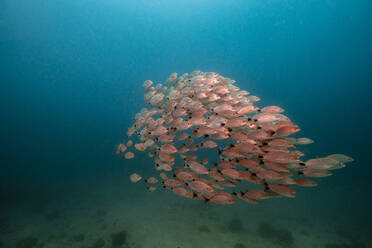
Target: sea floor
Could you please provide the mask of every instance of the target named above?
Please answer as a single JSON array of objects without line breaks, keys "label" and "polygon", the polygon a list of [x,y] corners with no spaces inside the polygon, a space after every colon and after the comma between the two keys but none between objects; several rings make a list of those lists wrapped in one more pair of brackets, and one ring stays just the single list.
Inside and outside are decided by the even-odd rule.
[{"label": "sea floor", "polygon": [[78,185],[68,190],[64,197],[4,208],[0,214],[0,248],[59,248],[63,247],[80,248],[196,248],[298,248],[366,248],[371,247],[371,241],[367,230],[359,230],[357,226],[340,226],[339,221],[327,220],[321,217],[311,217],[296,210],[291,199],[274,199],[270,202],[258,205],[249,205],[245,203],[240,203],[228,206],[206,204],[201,201],[184,199],[171,193],[159,190],[152,192],[146,191],[140,186],[122,182],[91,187],[80,191]]}]

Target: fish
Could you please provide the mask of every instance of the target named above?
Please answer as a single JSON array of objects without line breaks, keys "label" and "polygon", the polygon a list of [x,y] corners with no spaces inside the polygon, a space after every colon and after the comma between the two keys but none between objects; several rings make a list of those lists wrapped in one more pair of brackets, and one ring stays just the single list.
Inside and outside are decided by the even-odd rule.
[{"label": "fish", "polygon": [[135,156],[133,152],[126,152],[124,156],[126,159],[131,159],[135,157],[133,156]]},{"label": "fish", "polygon": [[182,133],[178,136],[178,140],[184,140],[190,137],[190,135],[189,134],[185,132],[186,133]]},{"label": "fish", "polygon": [[208,168],[201,164],[195,160],[187,160],[185,164],[186,168],[188,168],[192,171],[198,174],[203,174],[205,175],[209,173],[209,172]]},{"label": "fish", "polygon": [[243,197],[246,197],[251,199],[258,200],[266,199],[270,198],[270,194],[269,193],[264,191],[265,190],[254,189],[256,190],[247,190],[243,195]]},{"label": "fish", "polygon": [[165,186],[172,187],[176,187],[182,185],[182,182],[178,180],[174,179],[167,179],[163,181],[163,183]]},{"label": "fish", "polygon": [[127,147],[123,144],[119,144],[116,150],[116,154],[118,155],[126,151]]},{"label": "fish", "polygon": [[243,178],[240,172],[237,170],[230,168],[226,168],[228,169],[224,169],[219,172],[224,176],[228,178],[235,179],[237,179],[238,180]]},{"label": "fish", "polygon": [[208,140],[209,141],[201,142],[199,145],[199,147],[202,148],[214,148],[218,146],[216,142]]},{"label": "fish", "polygon": [[[148,191],[154,191],[158,188],[171,191],[176,195],[195,200],[199,200],[220,205],[232,204],[239,200],[252,204],[257,204],[263,199],[286,197],[293,198],[297,195],[294,186],[315,187],[319,183],[310,178],[323,178],[332,175],[334,170],[343,168],[354,160],[351,156],[337,153],[301,161],[305,155],[298,147],[313,143],[313,139],[290,137],[294,134],[301,131],[300,127],[283,114],[284,109],[275,105],[260,107],[255,106],[260,98],[237,86],[235,81],[213,72],[194,71],[180,76],[175,72],[169,75],[166,81],[155,84],[152,80],[144,80],[143,85],[145,105],[134,117],[134,122],[127,130],[127,142],[118,144],[115,153],[127,159],[137,160],[135,153],[146,152],[147,163],[155,168],[154,173],[146,176],[143,182]],[[133,172],[130,176],[130,181],[136,183],[142,180],[142,175]],[[162,182],[162,187],[156,187],[159,177]]]},{"label": "fish", "polygon": [[179,180],[186,181],[195,179],[195,176],[191,173],[185,170],[182,170],[178,172],[175,174],[175,178],[176,176]]},{"label": "fish", "polygon": [[205,182],[201,180],[195,180],[188,183],[184,184],[189,187],[193,190],[197,192],[204,193],[214,193],[215,191],[212,186]]},{"label": "fish", "polygon": [[209,198],[205,198],[206,202],[210,202],[218,204],[232,204],[236,202],[236,200],[231,194],[224,192],[220,192],[213,195]]},{"label": "fish", "polygon": [[164,144],[160,147],[160,151],[166,153],[170,154],[175,153],[177,152],[177,148],[176,148],[171,144]]},{"label": "fish", "polygon": [[329,155],[325,158],[332,159],[333,159],[340,162],[341,163],[349,163],[354,161],[355,160],[351,157],[343,154],[331,154],[333,155]]},{"label": "fish", "polygon": [[152,185],[148,186],[147,189],[151,192],[155,191],[156,190],[156,186]]},{"label": "fish", "polygon": [[317,186],[317,182],[304,178],[298,178],[300,179],[296,179],[294,180],[297,185],[299,186],[308,187],[312,187]]},{"label": "fish", "polygon": [[292,198],[296,197],[295,196],[295,190],[290,187],[286,185],[276,184],[270,184],[269,187],[270,190],[280,195]]},{"label": "fish", "polygon": [[143,83],[143,87],[145,90],[149,88],[153,85],[153,81],[149,80],[147,80]]},{"label": "fish", "polygon": [[284,112],[284,109],[281,108],[277,106],[268,106],[261,109],[262,114],[263,113],[270,113],[274,114],[276,113],[280,113]]},{"label": "fish", "polygon": [[343,166],[345,165],[341,162],[328,156],[329,157],[323,158],[311,159],[306,162],[306,168],[309,170],[331,170],[341,168],[345,167]]},{"label": "fish", "polygon": [[142,178],[142,176],[136,173],[134,173],[130,175],[130,181],[134,183],[135,183],[141,180]]},{"label": "fish", "polygon": [[134,145],[137,150],[140,151],[145,151],[147,147],[144,143],[138,143]]},{"label": "fish", "polygon": [[167,180],[168,178],[168,176],[163,172],[162,171],[159,175],[161,179],[162,178],[163,180]]},{"label": "fish", "polygon": [[158,182],[158,179],[155,177],[150,177],[146,179],[145,178],[144,182],[154,184]]},{"label": "fish", "polygon": [[192,198],[194,197],[194,193],[190,190],[185,189],[187,188],[180,187],[176,187],[178,188],[173,188],[172,190],[174,194],[188,198]]}]

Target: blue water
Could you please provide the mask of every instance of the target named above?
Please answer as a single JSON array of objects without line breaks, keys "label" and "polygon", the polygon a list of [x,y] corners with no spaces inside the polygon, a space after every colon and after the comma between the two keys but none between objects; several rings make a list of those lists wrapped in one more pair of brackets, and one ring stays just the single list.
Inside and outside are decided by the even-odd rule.
[{"label": "blue water", "polygon": [[[372,42],[371,5],[370,1],[326,0],[301,1],[217,0],[140,0],[136,1],[118,0],[93,1],[85,0],[48,1],[4,0],[0,2],[0,198],[0,220],[7,220],[7,224],[0,225],[0,247],[16,247],[17,242],[30,234],[48,247],[45,236],[48,228],[32,233],[32,225],[19,210],[33,206],[45,206],[35,214],[50,215],[49,205],[56,201],[91,200],[90,193],[100,190],[107,193],[116,192],[112,197],[120,199],[126,204],[146,201],[149,193],[126,182],[135,162],[125,162],[114,155],[115,147],[122,139],[134,116],[143,106],[143,80],[164,81],[172,71],[181,74],[195,70],[213,71],[237,81],[238,86],[261,98],[260,106],[275,105],[283,107],[290,118],[302,128],[301,135],[314,139],[315,143],[305,148],[305,153],[315,157],[335,153],[351,155],[356,160],[344,169],[336,171],[334,176],[324,179],[315,189],[302,189],[295,200],[276,200],[263,206],[268,212],[280,202],[283,216],[291,209],[304,219],[320,219],[326,223],[336,222],[352,236],[351,240],[329,240],[329,244],[341,245],[345,243],[351,247],[371,247],[370,236],[360,234],[371,229],[371,208],[370,166],[372,117],[371,113],[372,77],[371,70]],[[50,247],[76,247],[61,240],[50,241]],[[146,166],[150,160],[138,158],[139,170],[151,172]],[[156,199],[175,198],[167,192],[156,191]],[[218,209],[222,214],[231,212],[231,207]],[[196,241],[189,247],[204,247]],[[126,218],[123,213],[115,218]],[[261,206],[254,206],[258,212]],[[303,247],[297,242],[295,247]],[[363,242],[356,245],[355,240]],[[30,231],[22,233],[25,228]]]}]

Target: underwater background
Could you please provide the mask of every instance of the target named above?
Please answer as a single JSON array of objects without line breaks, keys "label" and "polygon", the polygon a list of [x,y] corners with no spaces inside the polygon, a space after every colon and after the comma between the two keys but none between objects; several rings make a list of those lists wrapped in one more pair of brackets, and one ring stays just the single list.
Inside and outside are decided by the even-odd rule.
[{"label": "underwater background", "polygon": [[[290,247],[359,248],[372,247],[371,180],[372,74],[371,1],[325,0],[296,1],[292,0],[230,0],[137,0],[78,0],[52,1],[2,0],[0,7],[0,247],[31,248],[67,247],[90,248],[112,247],[139,248],[200,248],[204,247],[243,248]],[[241,202],[233,205],[214,205],[175,196],[170,191],[148,192],[143,185],[129,183],[128,176],[135,171],[145,175],[154,175],[152,160],[143,155],[129,161],[115,155],[116,145],[122,142],[134,116],[143,106],[143,81],[164,82],[171,72],[189,73],[195,70],[212,71],[237,81],[236,85],[261,98],[258,106],[279,105],[301,129],[300,134],[316,141],[302,150],[312,158],[340,152],[356,159],[344,169],[335,171],[333,176],[319,180],[319,186],[312,188],[298,188],[296,199],[281,198],[263,201],[256,206]]]}]

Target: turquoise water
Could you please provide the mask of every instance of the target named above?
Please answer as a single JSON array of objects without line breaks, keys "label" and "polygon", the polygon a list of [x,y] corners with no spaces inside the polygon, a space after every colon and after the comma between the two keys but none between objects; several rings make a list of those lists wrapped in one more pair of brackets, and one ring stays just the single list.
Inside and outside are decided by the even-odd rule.
[{"label": "turquoise water", "polygon": [[[0,247],[63,247],[200,248],[204,247],[231,248],[297,247],[348,248],[371,247],[370,178],[371,122],[371,20],[369,16],[371,5],[368,1],[242,1],[172,1],[168,0],[136,1],[90,1],[86,0],[46,1],[5,0],[0,2],[0,138]],[[316,141],[302,150],[312,158],[340,152],[351,156],[356,160],[331,176],[320,180],[316,188],[299,188],[295,199],[280,198],[267,200],[257,205],[239,203],[227,206],[212,205],[175,196],[169,191],[148,192],[142,184],[131,184],[127,177],[134,172],[149,175],[156,174],[150,158],[138,156],[129,162],[115,155],[116,145],[121,142],[134,116],[143,106],[142,81],[164,82],[171,72],[186,73],[194,70],[213,71],[235,80],[238,86],[262,98],[258,106],[277,105],[283,107],[290,118],[301,127],[300,135]]]}]

